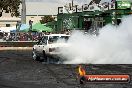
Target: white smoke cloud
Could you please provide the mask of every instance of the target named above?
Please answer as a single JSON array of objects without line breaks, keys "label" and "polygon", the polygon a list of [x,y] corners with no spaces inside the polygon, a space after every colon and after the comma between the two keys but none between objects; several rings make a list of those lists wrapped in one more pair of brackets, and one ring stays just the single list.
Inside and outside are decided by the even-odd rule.
[{"label": "white smoke cloud", "polygon": [[61,50],[62,54],[66,59],[67,60],[63,63],[74,64],[86,63],[97,64],[132,64],[132,28],[132,16],[128,16],[128,17],[123,18],[122,22],[119,26],[115,26],[111,25],[110,24],[101,29],[100,34],[100,35],[96,37],[94,36],[85,35],[81,32],[75,31],[77,32],[73,32],[68,42],[71,46],[66,50]]}]

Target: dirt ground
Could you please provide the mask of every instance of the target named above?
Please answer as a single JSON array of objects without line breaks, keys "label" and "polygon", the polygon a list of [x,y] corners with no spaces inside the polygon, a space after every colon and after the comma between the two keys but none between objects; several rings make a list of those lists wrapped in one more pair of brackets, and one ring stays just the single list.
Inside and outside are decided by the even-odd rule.
[{"label": "dirt ground", "polygon": [[[9,51],[5,50],[4,51],[0,51],[0,88],[132,88],[132,82],[128,83],[119,84],[113,83],[106,83],[108,84],[102,83],[103,84],[95,83],[87,83],[84,85],[80,85],[77,80],[76,75],[77,77],[77,64],[64,64],[66,65],[58,64],[43,64],[40,62],[32,60],[31,53],[31,51],[29,50],[7,50]],[[106,65],[89,64],[85,65],[82,66],[85,66],[87,74],[129,74],[132,76],[132,65]]]}]

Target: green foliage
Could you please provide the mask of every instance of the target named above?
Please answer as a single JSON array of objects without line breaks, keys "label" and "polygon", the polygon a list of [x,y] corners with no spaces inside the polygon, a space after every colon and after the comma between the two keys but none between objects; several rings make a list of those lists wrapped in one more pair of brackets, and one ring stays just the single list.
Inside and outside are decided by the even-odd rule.
[{"label": "green foliage", "polygon": [[20,12],[18,11],[19,9],[19,5],[21,4],[21,0],[0,0],[0,9],[6,10],[7,14],[9,11],[11,14],[11,16],[19,16]]},{"label": "green foliage", "polygon": [[46,23],[51,22],[56,20],[51,16],[47,15],[48,16],[45,16],[41,18],[43,20],[40,20],[41,24],[42,24]]}]

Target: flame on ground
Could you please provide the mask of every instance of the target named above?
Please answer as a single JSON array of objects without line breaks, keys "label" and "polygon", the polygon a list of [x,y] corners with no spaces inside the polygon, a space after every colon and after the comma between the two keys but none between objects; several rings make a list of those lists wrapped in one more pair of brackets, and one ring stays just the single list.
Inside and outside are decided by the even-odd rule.
[{"label": "flame on ground", "polygon": [[82,76],[86,75],[86,71],[83,69],[81,65],[79,65],[78,72],[79,70],[79,75]]}]

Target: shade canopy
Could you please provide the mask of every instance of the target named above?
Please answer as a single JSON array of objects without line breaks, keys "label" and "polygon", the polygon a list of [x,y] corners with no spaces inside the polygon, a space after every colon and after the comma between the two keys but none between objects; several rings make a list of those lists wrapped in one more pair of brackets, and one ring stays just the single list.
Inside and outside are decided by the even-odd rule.
[{"label": "shade canopy", "polygon": [[52,28],[47,27],[41,24],[41,23],[37,23],[32,26],[32,31],[43,32],[43,31],[46,32],[52,32]]},{"label": "shade canopy", "polygon": [[19,31],[22,32],[29,32],[29,28],[22,30]]},{"label": "shade canopy", "polygon": [[[27,24],[21,24],[20,29],[19,31],[22,32],[28,32],[29,25]],[[14,29],[9,32],[16,32],[16,28],[14,28]]]},{"label": "shade canopy", "polygon": [[19,31],[22,32],[28,32],[29,30],[29,25],[27,24],[22,24]]},{"label": "shade canopy", "polygon": [[20,30],[24,30],[29,28],[29,25],[25,24],[22,24],[20,28]]},{"label": "shade canopy", "polygon": [[[32,26],[32,30],[30,31],[41,32],[52,32],[52,28],[47,27],[41,24],[41,23],[37,23]],[[19,31],[22,32],[29,32],[29,27],[30,29],[29,25],[25,24],[22,24]],[[15,30],[12,31],[15,32]]]}]

